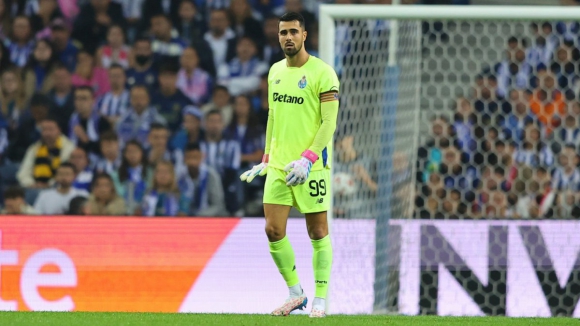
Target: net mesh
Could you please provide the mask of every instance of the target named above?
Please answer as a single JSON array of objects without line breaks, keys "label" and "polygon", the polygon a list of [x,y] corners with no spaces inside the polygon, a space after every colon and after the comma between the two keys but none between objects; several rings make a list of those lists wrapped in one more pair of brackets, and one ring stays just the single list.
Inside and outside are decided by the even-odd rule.
[{"label": "net mesh", "polygon": [[[578,94],[580,81],[577,23],[473,21],[399,21],[396,67],[388,67],[389,31],[393,24],[387,20],[351,19],[336,21],[336,67],[341,79],[341,101],[333,171],[334,219],[376,219],[376,253],[364,253],[375,257],[373,311],[380,312],[474,314],[509,315],[507,289],[507,228],[491,228],[485,232],[489,245],[483,246],[489,262],[489,273],[477,276],[447,240],[467,236],[460,228],[431,230],[426,225],[416,226],[416,233],[405,233],[408,228],[392,219],[549,218],[580,218],[580,172],[577,152],[580,139]],[[537,227],[529,227],[522,238],[547,301],[546,310],[549,315],[572,315],[578,299],[573,289],[580,286],[575,266],[565,286],[559,285],[555,270],[540,262],[552,259],[545,249],[542,235]],[[408,309],[409,301],[402,296],[400,268],[405,241],[414,242],[421,253],[416,303],[411,302],[417,309]],[[464,310],[445,310],[441,305],[440,274],[442,263],[463,292],[449,292],[448,302],[470,302]],[[539,308],[519,315],[543,315]],[[570,266],[577,257],[567,257]]]}]

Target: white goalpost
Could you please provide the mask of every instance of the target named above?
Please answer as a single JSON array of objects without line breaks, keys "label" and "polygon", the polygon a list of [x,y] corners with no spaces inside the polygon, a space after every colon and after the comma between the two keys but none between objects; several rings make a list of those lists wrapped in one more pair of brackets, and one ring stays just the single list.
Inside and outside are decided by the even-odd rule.
[{"label": "white goalpost", "polygon": [[[398,5],[399,1],[394,0],[392,5],[319,5],[319,57],[335,68],[341,81],[341,103],[336,138],[342,147],[352,146],[357,153],[345,161],[336,147],[332,175],[351,172],[357,175],[357,191],[353,194],[334,193],[331,220],[348,219],[374,220],[377,233],[367,236],[375,238],[375,252],[341,251],[346,255],[373,255],[375,264],[372,276],[362,273],[356,268],[342,264],[337,268],[353,268],[346,271],[353,273],[352,289],[363,283],[362,278],[372,277],[373,289],[372,307],[359,312],[421,314],[510,315],[510,311],[524,311],[524,307],[512,307],[505,291],[492,286],[492,280],[505,284],[507,274],[489,274],[489,280],[479,279],[475,274],[452,274],[456,281],[464,280],[463,288],[467,294],[442,295],[436,281],[448,277],[436,272],[426,275],[420,262],[408,262],[407,248],[414,247],[421,237],[409,240],[405,232],[420,229],[421,225],[408,226],[402,221],[419,217],[418,201],[426,203],[430,197],[421,190],[425,166],[417,152],[429,137],[431,117],[445,115],[452,118],[457,99],[477,100],[473,95],[475,81],[482,72],[491,70],[505,59],[507,41],[512,37],[525,41],[526,53],[535,46],[538,37],[552,37],[532,28],[549,21],[554,26],[558,22],[579,21],[580,7],[500,6],[440,6]],[[352,293],[336,293],[331,286],[332,305],[354,305],[367,299],[364,291]],[[554,51],[564,44],[565,36],[557,35],[553,29]],[[461,307],[457,311],[446,307],[454,301]],[[580,34],[572,42],[574,47],[580,48]],[[519,315],[541,315],[543,313],[530,311]],[[491,112],[492,120],[500,116],[502,112]],[[470,298],[474,301],[462,306],[462,300]],[[339,302],[350,296],[353,302]],[[524,191],[531,186],[523,180]],[[413,253],[414,257],[422,257],[423,253]],[[473,282],[480,287],[468,288]],[[485,131],[496,126],[485,125]],[[550,62],[559,60],[554,54]],[[561,311],[571,314],[569,307]],[[356,235],[351,242],[356,247]],[[337,257],[345,262],[349,257]],[[561,291],[553,296],[568,294]],[[579,94],[580,82],[575,91]],[[551,306],[552,312],[559,309]]]}]

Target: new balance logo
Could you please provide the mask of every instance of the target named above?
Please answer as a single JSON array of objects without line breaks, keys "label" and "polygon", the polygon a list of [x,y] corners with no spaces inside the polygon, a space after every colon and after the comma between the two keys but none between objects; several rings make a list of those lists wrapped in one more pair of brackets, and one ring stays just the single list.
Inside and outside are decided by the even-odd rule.
[{"label": "new balance logo", "polygon": [[319,204],[323,203],[324,198],[319,198],[316,202]]},{"label": "new balance logo", "polygon": [[279,84],[281,80],[279,79],[278,78],[275,82],[275,84]]},{"label": "new balance logo", "polygon": [[296,270],[296,266],[294,264],[292,271],[295,271]]},{"label": "new balance logo", "polygon": [[315,284],[326,284],[329,282],[322,280],[315,280]]}]

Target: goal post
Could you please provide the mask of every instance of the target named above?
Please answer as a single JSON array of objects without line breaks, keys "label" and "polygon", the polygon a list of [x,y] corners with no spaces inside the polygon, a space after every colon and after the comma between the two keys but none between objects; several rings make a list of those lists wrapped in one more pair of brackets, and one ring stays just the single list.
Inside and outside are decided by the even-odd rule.
[{"label": "goal post", "polygon": [[[580,18],[580,7],[507,6],[335,5],[322,3],[319,8],[319,54],[321,59],[336,68],[341,82],[341,104],[338,122],[337,139],[354,136],[354,147],[360,159],[356,164],[368,168],[370,177],[376,182],[376,190],[367,182],[353,195],[334,194],[332,219],[373,219],[375,223],[375,252],[362,254],[375,256],[372,309],[376,313],[438,313],[436,299],[428,289],[410,286],[403,283],[414,277],[400,274],[409,272],[414,263],[408,263],[409,268],[403,268],[401,263],[404,243],[403,231],[410,228],[398,221],[415,217],[415,197],[418,191],[417,178],[419,172],[417,152],[424,137],[429,131],[429,119],[435,114],[453,114],[453,105],[459,96],[468,96],[476,75],[484,69],[502,60],[505,45],[510,36],[531,38],[526,30],[529,23],[576,21]],[[483,294],[495,299],[476,303],[484,314],[506,314],[505,296],[492,292]],[[448,40],[443,41],[440,34],[432,43],[423,28],[441,22],[444,26]],[[335,148],[333,176],[346,171],[345,164],[336,163],[340,151]],[[418,309],[408,307],[407,297],[414,297],[416,292]],[[476,56],[461,58],[461,51],[475,52]],[[478,296],[472,288],[469,296]],[[494,307],[498,300],[503,307]],[[575,46],[580,47],[580,37]],[[337,206],[342,213],[337,215]],[[474,275],[473,280],[480,282]]]}]

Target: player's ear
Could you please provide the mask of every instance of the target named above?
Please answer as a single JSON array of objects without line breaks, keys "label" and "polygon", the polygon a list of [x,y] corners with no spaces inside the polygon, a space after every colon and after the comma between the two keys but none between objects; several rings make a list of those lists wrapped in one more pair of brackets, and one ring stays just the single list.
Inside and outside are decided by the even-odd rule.
[{"label": "player's ear", "polygon": [[308,34],[306,30],[304,30],[303,33],[303,40],[304,42],[307,38],[307,34]]}]

